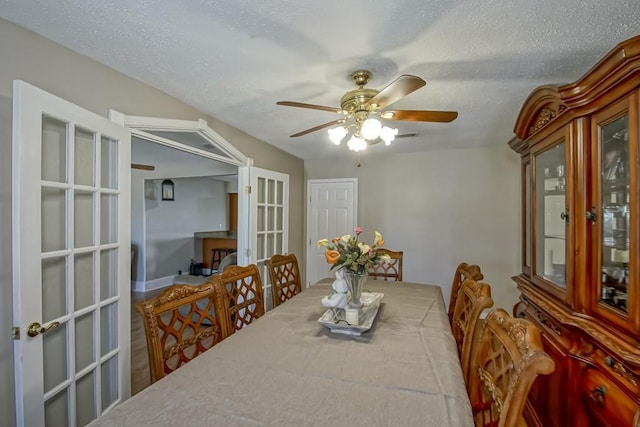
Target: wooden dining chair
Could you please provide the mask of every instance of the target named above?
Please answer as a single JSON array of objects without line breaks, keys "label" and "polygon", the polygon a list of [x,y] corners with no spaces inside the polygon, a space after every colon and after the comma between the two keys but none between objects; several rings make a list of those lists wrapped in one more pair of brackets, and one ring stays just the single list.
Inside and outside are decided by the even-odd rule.
[{"label": "wooden dining chair", "polygon": [[514,319],[504,310],[499,308],[494,310],[488,315],[480,336],[479,344],[473,356],[473,370],[470,380],[469,394],[476,426],[514,427],[527,425],[522,416],[523,411],[531,386],[538,375],[548,375],[555,371],[555,362],[544,352],[539,331],[534,324],[525,319]]},{"label": "wooden dining chair", "polygon": [[370,277],[376,280],[395,281],[402,281],[403,259],[403,251],[393,251],[381,248],[377,250],[380,255],[388,255],[392,260],[388,263],[380,262],[371,268],[368,273]]},{"label": "wooden dining chair", "polygon": [[273,307],[276,307],[282,303],[292,298],[301,292],[301,279],[297,259],[294,254],[290,254],[284,255],[276,254],[266,261],[270,277],[273,302]]},{"label": "wooden dining chair", "polygon": [[212,281],[221,284],[226,291],[229,306],[228,315],[229,335],[245,327],[264,314],[264,306],[262,282],[257,266],[253,264],[245,267],[235,265],[226,267],[225,271],[212,277]]},{"label": "wooden dining chair", "polygon": [[224,289],[218,284],[208,282],[201,285],[172,285],[156,298],[139,302],[135,307],[138,313],[142,316],[146,337],[149,361],[151,381],[153,383],[192,360],[224,339],[228,336],[229,327],[226,323],[228,306]]},{"label": "wooden dining chair", "polygon": [[470,279],[466,279],[461,286],[454,310],[453,321],[451,325],[452,333],[456,342],[464,379],[466,385],[468,382],[471,356],[473,348],[476,326],[483,310],[493,306],[493,301],[491,295],[491,286],[485,283],[480,283]]},{"label": "wooden dining chair", "polygon": [[484,277],[478,265],[470,265],[463,262],[458,265],[455,272],[451,288],[450,299],[448,310],[449,322],[452,323],[454,309],[458,295],[462,282],[467,279],[472,279],[478,282],[484,279]]}]

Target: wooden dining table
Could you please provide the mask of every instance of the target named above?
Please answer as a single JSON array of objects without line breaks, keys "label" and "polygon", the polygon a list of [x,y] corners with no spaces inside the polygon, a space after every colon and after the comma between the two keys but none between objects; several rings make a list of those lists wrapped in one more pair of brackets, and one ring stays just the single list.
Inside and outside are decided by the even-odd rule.
[{"label": "wooden dining table", "polygon": [[326,309],[320,303],[322,297],[331,293],[330,281],[319,282],[193,360],[94,421],[93,426],[332,426],[419,426],[456,427],[473,426],[471,410],[441,291],[438,286],[401,282],[368,281],[365,286],[369,291],[385,293],[372,329],[359,336],[335,334],[317,321]]}]

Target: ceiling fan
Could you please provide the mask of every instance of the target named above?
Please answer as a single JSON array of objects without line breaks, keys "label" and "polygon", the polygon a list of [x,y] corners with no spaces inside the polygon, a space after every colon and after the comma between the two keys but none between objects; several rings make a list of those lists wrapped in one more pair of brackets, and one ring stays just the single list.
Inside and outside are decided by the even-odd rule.
[{"label": "ceiling fan", "polygon": [[291,135],[291,137],[299,137],[328,127],[329,137],[334,144],[339,145],[350,132],[351,136],[347,144],[352,151],[360,151],[370,145],[383,141],[389,146],[398,134],[398,129],[382,125],[378,118],[389,120],[408,121],[441,122],[451,122],[457,118],[458,113],[449,111],[407,110],[384,109],[425,85],[425,81],[419,77],[405,74],[401,75],[380,91],[365,87],[373,75],[365,69],[352,73],[351,78],[358,88],[345,93],[341,99],[339,108],[289,101],[278,101],[277,105],[311,109],[331,112],[341,114],[340,118]]}]

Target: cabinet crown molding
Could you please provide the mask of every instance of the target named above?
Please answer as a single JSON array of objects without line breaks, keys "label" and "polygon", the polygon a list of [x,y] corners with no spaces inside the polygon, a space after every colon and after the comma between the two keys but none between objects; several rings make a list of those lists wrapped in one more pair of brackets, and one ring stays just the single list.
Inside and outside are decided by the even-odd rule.
[{"label": "cabinet crown molding", "polygon": [[621,88],[620,83],[640,74],[640,34],[617,45],[584,75],[575,82],[563,85],[543,85],[533,90],[524,103],[514,127],[515,138],[509,144],[512,149],[521,154],[528,148],[526,140],[566,111],[570,110],[575,111],[577,116],[588,114],[601,106],[601,99],[603,95],[612,92],[619,96],[624,96],[625,92],[616,93],[614,86]]}]

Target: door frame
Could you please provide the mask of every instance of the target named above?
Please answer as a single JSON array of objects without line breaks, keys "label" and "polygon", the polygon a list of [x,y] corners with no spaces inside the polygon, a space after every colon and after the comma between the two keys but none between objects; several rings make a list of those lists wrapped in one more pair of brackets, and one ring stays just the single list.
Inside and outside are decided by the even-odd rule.
[{"label": "door frame", "polygon": [[[184,120],[126,115],[110,108],[108,115],[111,120],[131,130],[132,137],[137,137],[144,140],[209,159],[237,166],[238,170],[238,219],[237,242],[238,264],[243,265],[250,263],[250,254],[249,250],[251,241],[249,198],[250,176],[249,171],[253,165],[253,159],[247,156],[237,149],[226,139],[210,127],[205,120]],[[150,131],[166,131],[192,133],[196,133],[225,154],[224,156],[183,144],[175,140],[155,135]]]},{"label": "door frame", "polygon": [[[317,184],[344,183],[352,183],[354,188],[353,219],[354,217],[354,225],[358,225],[358,178],[336,178],[314,179],[308,179],[306,189],[306,219],[305,240],[307,240],[307,244],[305,246],[305,275],[307,275],[310,270],[311,264],[310,250],[317,242],[311,242],[310,235],[311,225],[311,189],[312,185]],[[309,281],[305,279],[305,287],[309,287]],[[326,238],[330,238],[333,236],[326,236]]]}]

